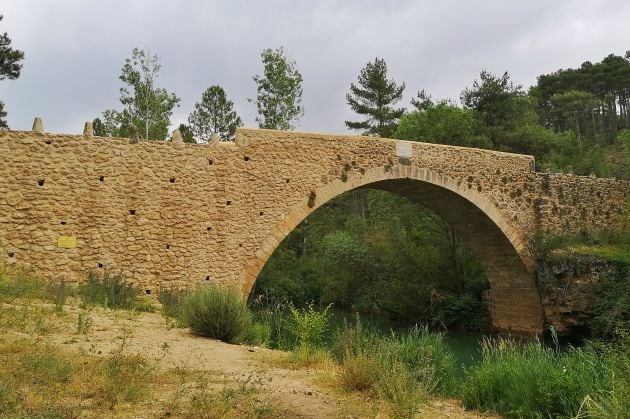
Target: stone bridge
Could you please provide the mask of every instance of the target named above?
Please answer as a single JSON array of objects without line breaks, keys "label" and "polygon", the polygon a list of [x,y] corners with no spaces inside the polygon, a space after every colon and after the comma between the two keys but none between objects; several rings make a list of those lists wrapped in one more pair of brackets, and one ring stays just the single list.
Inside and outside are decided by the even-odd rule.
[{"label": "stone bridge", "polygon": [[528,239],[538,230],[565,231],[610,229],[627,210],[630,182],[572,175],[535,173],[533,157],[485,150],[376,138],[245,129],[238,129],[235,143],[183,144],[177,134],[171,143],[93,137],[88,123],[83,135],[45,134],[38,123],[32,131],[0,131],[0,263],[25,265],[47,279],[81,282],[89,271],[114,270],[150,293],[161,287],[187,287],[208,281],[239,286],[248,294],[264,264],[284,238],[314,210],[336,196],[356,188],[375,188],[404,195],[436,212],[461,235],[483,266],[491,284],[487,299],[495,328],[516,333],[539,333],[543,327],[540,299],[532,273],[533,262],[528,253]]}]

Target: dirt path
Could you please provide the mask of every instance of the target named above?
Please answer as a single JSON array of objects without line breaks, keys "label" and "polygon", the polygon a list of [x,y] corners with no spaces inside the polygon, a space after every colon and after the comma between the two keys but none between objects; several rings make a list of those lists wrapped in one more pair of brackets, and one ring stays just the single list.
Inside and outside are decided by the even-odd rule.
[{"label": "dirt path", "polygon": [[[136,314],[124,311],[93,309],[87,315],[92,323],[88,335],[77,335],[76,319],[83,310],[69,304],[66,308],[65,320],[49,337],[52,341],[65,348],[85,351],[98,356],[105,356],[122,347],[129,354],[138,353],[153,361],[159,368],[209,372],[218,379],[216,387],[242,382],[253,382],[291,418],[349,418],[371,416],[368,412],[357,414],[353,406],[358,400],[315,384],[319,372],[305,369],[287,369],[286,353],[268,349],[226,344],[219,341],[195,336],[186,329],[168,327],[164,318],[159,313],[146,313]],[[472,418],[481,416],[464,410],[456,401],[436,399],[423,408],[423,417]]]},{"label": "dirt path", "polygon": [[[108,311],[96,309],[89,313],[92,325],[87,338],[77,338],[76,326],[68,323],[52,336],[53,341],[62,346],[93,353],[102,357],[124,345],[124,351],[130,353],[138,353],[153,361],[160,367],[167,369],[179,369],[210,372],[227,382],[246,381],[255,383],[282,405],[291,417],[336,417],[337,406],[334,400],[315,388],[311,375],[305,370],[294,370],[269,366],[269,361],[284,355],[280,352],[267,349],[228,344],[215,340],[192,335],[187,329],[169,328],[161,315],[156,313],[130,314],[126,312]],[[67,311],[70,318],[76,318],[81,310],[68,306]]]}]

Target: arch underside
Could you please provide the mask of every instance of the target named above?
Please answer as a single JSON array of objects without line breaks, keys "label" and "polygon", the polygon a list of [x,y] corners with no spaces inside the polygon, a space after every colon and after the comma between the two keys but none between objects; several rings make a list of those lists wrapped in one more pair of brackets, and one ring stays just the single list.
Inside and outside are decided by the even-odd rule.
[{"label": "arch underside", "polygon": [[268,258],[286,235],[313,211],[334,197],[353,189],[364,188],[383,190],[404,196],[426,207],[442,217],[465,242],[482,265],[490,283],[490,289],[487,293],[486,300],[491,315],[494,329],[515,334],[539,334],[542,330],[542,313],[540,299],[532,273],[527,267],[528,258],[524,254],[524,249],[520,236],[512,231],[495,208],[478,192],[452,187],[458,183],[450,179],[424,171],[424,175],[415,176],[404,167],[399,173],[390,174],[383,179],[382,169],[366,180],[356,179],[341,184],[327,185],[316,192],[319,201],[313,206],[308,206],[304,203],[299,204],[272,233],[272,237],[264,244],[266,251],[258,253],[256,258],[245,270],[245,291],[250,292],[257,277]]},{"label": "arch underside", "polygon": [[541,318],[540,298],[533,277],[533,273],[527,269],[522,257],[495,223],[480,209],[469,201],[450,191],[431,184],[408,179],[378,181],[363,188],[378,189],[402,195],[428,208],[444,219],[465,242],[482,265],[490,283],[490,289],[487,295],[487,301],[492,317],[493,326],[500,330],[518,333],[540,333],[542,325]]}]

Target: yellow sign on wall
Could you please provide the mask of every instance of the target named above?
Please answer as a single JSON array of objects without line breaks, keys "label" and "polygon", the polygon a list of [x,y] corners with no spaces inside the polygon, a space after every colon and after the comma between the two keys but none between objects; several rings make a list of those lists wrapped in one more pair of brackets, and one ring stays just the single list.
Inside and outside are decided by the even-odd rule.
[{"label": "yellow sign on wall", "polygon": [[76,248],[76,237],[74,236],[58,236],[58,241],[57,246],[60,248]]}]

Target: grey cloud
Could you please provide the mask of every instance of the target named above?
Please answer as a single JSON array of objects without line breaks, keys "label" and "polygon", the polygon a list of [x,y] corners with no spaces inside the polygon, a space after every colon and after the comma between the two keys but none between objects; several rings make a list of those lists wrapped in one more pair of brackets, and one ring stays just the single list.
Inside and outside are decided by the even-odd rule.
[{"label": "grey cloud", "polygon": [[298,129],[313,131],[346,132],[344,120],[354,118],[345,102],[345,94],[365,63],[377,56],[386,58],[392,78],[407,84],[404,106],[418,89],[424,88],[436,98],[448,97],[458,99],[460,91],[471,84],[482,68],[498,73],[509,70],[515,82],[528,86],[534,83],[536,76],[562,67],[577,66],[586,60],[599,60],[609,53],[621,54],[630,47],[625,29],[630,12],[630,4],[621,0],[594,2],[580,0],[511,2],[495,0],[483,1],[339,1],[327,0],[315,2],[281,0],[261,1],[201,1],[161,2],[145,0],[127,1],[86,1],[4,0],[1,13],[5,15],[0,30],[9,32],[15,47],[25,50],[26,58],[21,79],[0,82],[0,99],[5,102],[10,126],[16,129],[29,129],[35,115],[43,116],[46,130],[57,132],[80,132],[84,121],[92,119],[108,108],[118,108],[119,70],[133,47],[148,47],[163,58],[159,84],[180,96],[182,101],[173,118],[174,123],[184,122],[204,89],[213,84],[221,84],[233,100],[247,125],[254,126],[255,108],[246,98],[256,96],[252,75],[262,71],[259,54],[263,48],[284,45],[304,76],[304,101],[306,112]]}]

